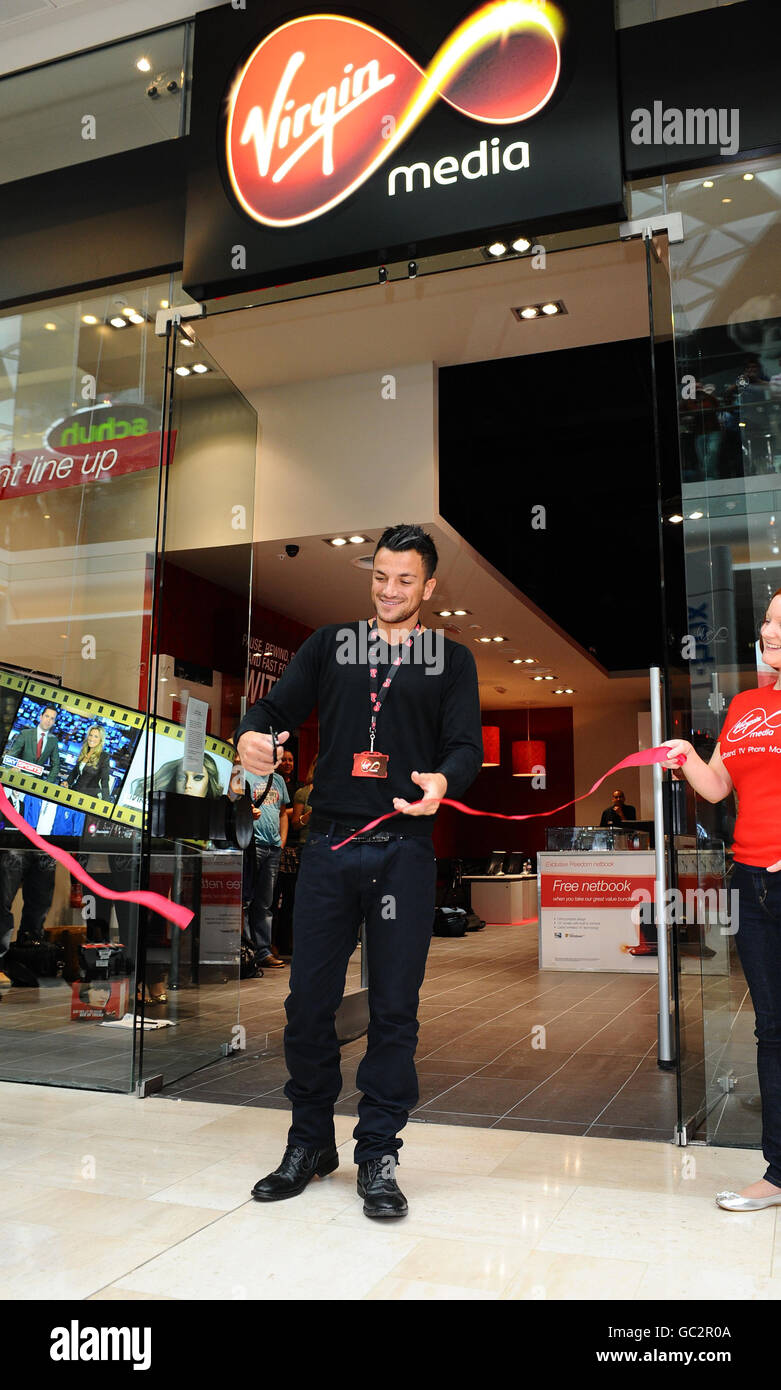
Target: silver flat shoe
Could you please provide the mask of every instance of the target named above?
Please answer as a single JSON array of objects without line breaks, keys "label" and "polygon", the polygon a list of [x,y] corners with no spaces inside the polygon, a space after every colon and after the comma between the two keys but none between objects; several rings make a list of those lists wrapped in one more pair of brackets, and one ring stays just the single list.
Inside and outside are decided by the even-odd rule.
[{"label": "silver flat shoe", "polygon": [[724,1209],[737,1212],[762,1210],[769,1207],[781,1205],[781,1192],[765,1198],[746,1198],[732,1191],[725,1191],[717,1194],[715,1199],[718,1206]]}]

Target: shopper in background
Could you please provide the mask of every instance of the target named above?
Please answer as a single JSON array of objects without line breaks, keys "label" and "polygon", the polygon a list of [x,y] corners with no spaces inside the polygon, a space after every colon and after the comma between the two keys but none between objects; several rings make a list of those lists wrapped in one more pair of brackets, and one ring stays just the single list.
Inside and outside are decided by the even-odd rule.
[{"label": "shopper in background", "polygon": [[249,929],[258,955],[258,964],[264,968],[282,968],[285,963],[277,954],[272,945],[272,921],[275,891],[279,870],[281,854],[286,842],[288,825],[284,809],[289,803],[287,788],[281,775],[275,770],[271,786],[265,795],[265,780],[248,776],[254,820],[255,879],[253,893],[248,910]]},{"label": "shopper in background", "polygon": [[[778,588],[770,600],[759,633],[764,662],[779,672],[775,685],[741,691],[731,702],[714,752],[707,765],[686,739],[668,740],[669,757],[664,766],[689,782],[697,794],[713,804],[737,791],[738,811],[733,847],[734,868],[730,887],[737,892],[737,922],[731,924],[756,1017],[757,1059],[762,1108],[762,1147],[768,1166],[763,1177],[738,1193],[727,1190],[716,1195],[718,1205],[730,1211],[750,1211],[781,1204],[781,739],[781,592]],[[674,760],[682,753],[687,758],[679,770]]]},{"label": "shopper in background", "polygon": [[306,843],[309,833],[309,826],[312,812],[308,802],[313,788],[314,776],[318,758],[317,753],[313,758],[308,770],[306,780],[295,793],[291,825],[291,830],[298,831],[298,842],[301,847]]},{"label": "shopper in background", "polygon": [[615,790],[612,794],[611,806],[607,808],[602,814],[599,826],[620,825],[627,821],[632,821],[636,819],[636,807],[626,804],[624,790]]}]

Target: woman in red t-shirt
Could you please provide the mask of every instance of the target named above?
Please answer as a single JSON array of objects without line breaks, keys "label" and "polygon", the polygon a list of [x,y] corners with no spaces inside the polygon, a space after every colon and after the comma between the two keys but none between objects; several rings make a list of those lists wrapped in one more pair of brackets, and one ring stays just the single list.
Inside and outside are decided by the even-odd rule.
[{"label": "woman in red t-shirt", "polygon": [[[781,595],[779,588],[771,598],[762,622],[760,642],[765,663],[779,673],[775,684],[740,692],[731,702],[712,759],[706,764],[687,740],[666,740],[671,755],[663,766],[683,776],[700,796],[714,804],[735,791],[738,797],[738,814],[732,849],[735,863],[731,888],[739,893],[736,944],[756,1015],[757,1061],[762,1107],[763,1151],[768,1167],[763,1177],[740,1192],[722,1192],[715,1197],[719,1206],[731,1211],[748,1211],[781,1204]],[[687,759],[678,771],[674,760],[683,753]]]}]

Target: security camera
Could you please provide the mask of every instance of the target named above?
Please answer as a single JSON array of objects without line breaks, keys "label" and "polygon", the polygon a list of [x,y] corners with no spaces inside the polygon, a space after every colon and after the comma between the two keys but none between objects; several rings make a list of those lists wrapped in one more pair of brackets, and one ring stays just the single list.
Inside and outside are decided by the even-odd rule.
[{"label": "security camera", "polygon": [[157,99],[159,96],[159,91],[157,86],[153,84],[147,90],[147,96],[153,99]]},{"label": "security camera", "polygon": [[174,93],[179,90],[178,84],[176,80],[170,80],[166,86],[166,90],[170,93]]},{"label": "security camera", "polygon": [[291,558],[295,558],[299,553],[300,547],[296,544],[290,544],[285,547],[286,555]]}]

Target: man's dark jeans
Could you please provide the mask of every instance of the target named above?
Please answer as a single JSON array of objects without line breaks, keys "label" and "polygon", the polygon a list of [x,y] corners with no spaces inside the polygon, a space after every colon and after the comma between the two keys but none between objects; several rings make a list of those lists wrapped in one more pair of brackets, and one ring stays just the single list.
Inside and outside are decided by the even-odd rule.
[{"label": "man's dark jeans", "polygon": [[282,849],[255,841],[256,868],[253,897],[248,910],[249,925],[253,941],[260,957],[264,959],[272,954],[272,924],[274,896]]},{"label": "man's dark jeans", "polygon": [[351,843],[335,851],[331,847],[340,837],[312,831],[302,852],[293,919],[294,948],[286,1010],[285,1053],[290,1079],[284,1089],[294,1108],[288,1142],[311,1149],[329,1147],[334,1141],[333,1109],[341,1088],[340,1055],[333,1018],[343,995],[348,960],[355,947],[360,921],[365,917],[370,1017],[366,1052],[357,1071],[356,1086],[363,1093],[358,1106],[355,1163],[398,1152],[402,1143],[398,1136],[419,1096],[414,1059],[418,1031],[417,1008],[433,927],[436,863],[430,835],[396,835],[384,844]]},{"label": "man's dark jeans", "polygon": [[762,1142],[764,1156],[769,1165],[764,1177],[768,1181],[781,1188],[781,871],[770,873],[765,869],[736,863],[730,887],[739,892],[736,944],[756,1015],[757,1061],[762,1107]]},{"label": "man's dark jeans", "polygon": [[52,904],[55,882],[55,861],[41,851],[4,849],[0,851],[0,958],[7,951],[13,932],[14,924],[12,905],[20,886],[23,892],[23,905],[18,935],[19,944],[44,941],[44,921]]}]

